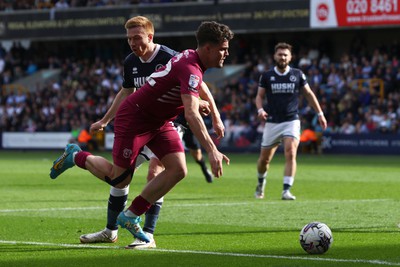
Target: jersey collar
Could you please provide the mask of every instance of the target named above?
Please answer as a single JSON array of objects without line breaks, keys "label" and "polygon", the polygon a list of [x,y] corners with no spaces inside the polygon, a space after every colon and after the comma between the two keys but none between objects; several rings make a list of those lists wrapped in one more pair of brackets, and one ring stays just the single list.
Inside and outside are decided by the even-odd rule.
[{"label": "jersey collar", "polygon": [[141,58],[139,56],[140,61],[143,63],[147,63],[152,62],[152,61],[156,56],[158,53],[160,49],[160,45],[159,44],[155,44],[155,48],[153,53],[150,58],[146,61],[145,61]]},{"label": "jersey collar", "polygon": [[277,75],[282,76],[287,75],[289,72],[291,68],[290,66],[287,67],[285,72],[283,73],[279,72],[276,66],[274,67],[274,71]]}]

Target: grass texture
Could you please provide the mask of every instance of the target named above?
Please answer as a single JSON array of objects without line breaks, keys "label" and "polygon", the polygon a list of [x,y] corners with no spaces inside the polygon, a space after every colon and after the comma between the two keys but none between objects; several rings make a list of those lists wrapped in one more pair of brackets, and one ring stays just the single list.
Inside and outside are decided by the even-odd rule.
[{"label": "grass texture", "polygon": [[[400,156],[298,155],[298,169],[292,193],[298,197],[296,201],[281,201],[284,158],[281,154],[277,154],[270,166],[265,200],[254,199],[257,154],[230,154],[231,165],[224,168],[224,176],[210,184],[206,183],[199,166],[187,155],[189,175],[175,187],[165,198],[155,234],[157,249],[141,251],[124,249],[133,239],[128,231],[120,229],[118,242],[114,244],[79,244],[80,234],[98,231],[105,227],[109,186],[94,177],[88,172],[75,167],[69,170],[55,180],[49,179],[49,169],[61,151],[0,151],[0,266],[174,266],[216,266],[220,267],[255,266],[400,266],[400,193]],[[299,242],[299,232],[304,225],[313,221],[325,222],[331,229],[334,239],[333,245],[325,255],[308,255],[301,248]],[[143,188],[148,165],[144,164],[137,172],[131,186],[128,204]],[[111,153],[100,153],[109,159]]]}]

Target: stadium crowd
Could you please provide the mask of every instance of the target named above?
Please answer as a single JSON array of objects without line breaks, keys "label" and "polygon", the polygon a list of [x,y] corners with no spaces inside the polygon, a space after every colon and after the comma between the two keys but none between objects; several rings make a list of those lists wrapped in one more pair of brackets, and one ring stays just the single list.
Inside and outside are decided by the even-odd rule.
[{"label": "stadium crowd", "polygon": [[[0,46],[0,85],[3,89],[0,98],[0,127],[1,131],[26,132],[53,131],[57,132],[76,131],[87,127],[90,123],[98,120],[108,108],[120,88],[122,80],[122,59],[120,55],[105,59],[100,57],[75,59],[58,57],[54,55],[47,55],[44,61],[37,61],[30,56],[36,54],[17,43],[8,51]],[[307,76],[309,82],[318,97],[328,122],[327,132],[347,134],[390,133],[400,134],[400,68],[399,60],[400,44],[394,43],[368,51],[362,44],[354,44],[335,62],[325,50],[301,45],[295,52],[292,66],[301,68]],[[226,135],[221,142],[227,145],[245,146],[259,142],[264,124],[256,119],[257,112],[254,102],[257,90],[260,73],[273,66],[272,53],[266,50],[262,55],[247,47],[230,55],[229,64],[245,64],[246,68],[239,76],[225,81],[224,85],[212,89],[226,127]],[[32,74],[39,69],[57,68],[61,69],[60,79],[44,84],[38,84],[36,90],[11,89],[7,86],[20,78]],[[301,100],[300,110],[303,128],[310,128],[321,133],[315,114],[305,101]],[[205,117],[206,122],[210,129],[210,121]]]}]

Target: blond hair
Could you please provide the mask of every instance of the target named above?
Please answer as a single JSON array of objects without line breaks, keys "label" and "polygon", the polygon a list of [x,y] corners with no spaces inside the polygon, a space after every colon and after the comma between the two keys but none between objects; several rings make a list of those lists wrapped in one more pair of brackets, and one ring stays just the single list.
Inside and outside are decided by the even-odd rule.
[{"label": "blond hair", "polygon": [[127,20],[127,21],[125,24],[125,29],[128,29],[136,27],[143,27],[146,32],[151,34],[154,35],[154,26],[152,22],[147,18],[143,16],[136,16]]}]

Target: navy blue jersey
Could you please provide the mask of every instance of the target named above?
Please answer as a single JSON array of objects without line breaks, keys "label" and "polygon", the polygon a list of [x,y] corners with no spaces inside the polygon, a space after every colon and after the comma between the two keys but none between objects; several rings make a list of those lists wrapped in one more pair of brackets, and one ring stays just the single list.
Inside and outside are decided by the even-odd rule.
[{"label": "navy blue jersey", "polygon": [[267,101],[266,111],[268,115],[267,122],[272,122],[277,123],[294,120],[299,118],[298,111],[300,90],[307,84],[306,76],[301,70],[289,67],[287,71],[283,74],[278,71],[277,72],[276,67],[265,72],[260,76],[259,87],[264,88]]},{"label": "navy blue jersey", "polygon": [[152,57],[145,62],[133,53],[130,54],[125,58],[124,65],[123,81],[122,88],[134,88],[138,89],[145,84],[148,76],[159,69],[167,63],[171,58],[179,53],[163,45],[156,44],[156,50]]}]

